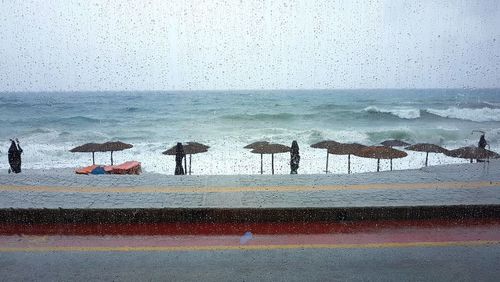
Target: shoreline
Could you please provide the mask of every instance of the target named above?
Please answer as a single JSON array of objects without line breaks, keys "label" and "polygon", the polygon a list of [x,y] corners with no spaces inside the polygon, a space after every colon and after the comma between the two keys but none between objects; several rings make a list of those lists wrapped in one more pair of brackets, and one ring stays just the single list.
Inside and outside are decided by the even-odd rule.
[{"label": "shoreline", "polygon": [[[192,171],[194,175],[260,175],[260,155],[251,153],[250,150],[240,148],[230,151],[224,151],[220,148],[212,148],[207,153],[192,155]],[[22,146],[24,151],[23,156],[23,170],[27,171],[36,170],[63,170],[80,168],[92,164],[92,153],[75,153],[63,152],[64,156],[48,158],[42,163],[33,158],[39,154],[24,155],[28,152],[34,152],[35,149],[33,144]],[[143,171],[149,173],[156,173],[164,175],[173,175],[175,168],[175,157],[142,152],[145,148],[143,147],[120,152],[114,156],[116,164],[132,160],[141,162]],[[300,150],[301,160],[298,173],[310,175],[324,174],[326,161],[326,150],[305,147]],[[403,150],[408,156],[401,159],[393,159],[393,170],[411,170],[424,168],[426,153]],[[357,173],[376,172],[377,159],[364,158],[351,155],[351,172]],[[341,175],[347,173],[348,167],[348,155],[329,155],[329,174]],[[433,167],[454,164],[467,164],[470,160],[449,157],[445,155],[430,153],[429,158],[429,165]],[[288,153],[274,155],[274,169],[276,174],[290,174],[290,157]],[[271,155],[263,155],[264,176],[271,174]],[[110,165],[109,154],[96,154],[95,164]],[[380,160],[380,171],[390,171],[390,160]],[[7,162],[1,162],[0,167],[0,176],[10,168]],[[496,147],[490,149],[498,152],[500,149]],[[43,150],[53,150],[48,147]]]}]

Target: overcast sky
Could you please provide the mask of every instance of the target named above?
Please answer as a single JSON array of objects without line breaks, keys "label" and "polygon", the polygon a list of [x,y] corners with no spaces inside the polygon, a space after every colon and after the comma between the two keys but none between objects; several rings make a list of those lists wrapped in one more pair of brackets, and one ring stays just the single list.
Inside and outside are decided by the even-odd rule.
[{"label": "overcast sky", "polygon": [[221,89],[410,88],[500,87],[500,1],[493,0],[353,1],[312,0],[292,1],[201,0],[157,1],[63,1],[0,0],[0,91],[155,90]]}]

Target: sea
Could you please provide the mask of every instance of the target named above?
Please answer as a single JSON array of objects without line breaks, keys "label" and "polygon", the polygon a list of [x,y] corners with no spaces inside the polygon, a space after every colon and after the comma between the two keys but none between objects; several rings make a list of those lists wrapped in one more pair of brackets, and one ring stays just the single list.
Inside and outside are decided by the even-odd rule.
[{"label": "sea", "polygon": [[[310,148],[311,144],[324,140],[334,140],[340,142],[355,142],[367,145],[377,145],[388,139],[399,139],[413,144],[423,142],[433,143],[450,149],[477,144],[482,130],[492,150],[500,151],[500,89],[377,89],[368,90],[184,91],[110,92],[72,92],[0,93],[0,169],[8,169],[7,153],[11,138],[18,138],[23,149],[23,169],[53,169],[82,167],[92,163],[92,153],[70,153],[70,149],[88,142],[122,141],[134,145],[131,149],[114,153],[115,164],[129,160],[141,161],[144,171],[166,174],[174,174],[175,158],[161,153],[179,142],[196,141],[210,146],[209,152],[192,155],[192,174],[197,175],[260,174],[260,156],[242,147],[252,142],[264,140],[290,146],[293,140],[298,141],[301,158],[298,174],[325,174],[326,150]],[[393,161],[393,169],[418,169],[424,165],[425,153],[408,151],[408,157]],[[352,173],[376,171],[376,160],[351,156]],[[347,173],[347,156],[329,155],[329,173]],[[275,174],[290,174],[289,153],[274,155]],[[466,160],[449,158],[441,154],[429,154],[429,165],[437,165],[469,162]],[[96,164],[110,164],[110,153],[96,153]],[[264,174],[271,174],[271,155],[264,155]],[[381,160],[381,170],[389,170],[389,161]]]}]

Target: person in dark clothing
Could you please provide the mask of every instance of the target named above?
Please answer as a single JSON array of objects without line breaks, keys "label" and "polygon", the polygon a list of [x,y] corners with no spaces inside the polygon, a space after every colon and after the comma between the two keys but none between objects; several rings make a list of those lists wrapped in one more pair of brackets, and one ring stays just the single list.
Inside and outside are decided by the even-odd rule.
[{"label": "person in dark clothing", "polygon": [[176,160],[175,175],[184,175],[185,173],[182,165],[182,161],[185,156],[184,150],[182,145],[181,143],[177,143],[176,150]]},{"label": "person in dark clothing", "polygon": [[484,149],[485,149],[486,145],[487,145],[487,141],[485,140],[485,136],[486,135],[482,134],[478,143],[478,147]]},{"label": "person in dark clothing", "polygon": [[15,141],[11,139],[11,145],[8,151],[8,159],[10,167],[9,172],[20,173],[21,171],[21,155],[23,151],[19,144],[19,139],[18,141],[17,137]]},{"label": "person in dark clothing", "polygon": [[291,174],[297,174],[297,171],[299,167],[300,157],[299,153],[299,149],[297,141],[294,140],[292,143],[290,154],[291,158],[290,163],[291,170]]},{"label": "person in dark clothing", "polygon": [[[486,135],[482,134],[478,143],[478,147],[484,149],[485,149],[486,145],[487,145],[487,141],[485,140],[485,136]],[[478,159],[475,160],[478,162],[484,162],[484,160]],[[472,163],[472,160],[471,161]]]}]

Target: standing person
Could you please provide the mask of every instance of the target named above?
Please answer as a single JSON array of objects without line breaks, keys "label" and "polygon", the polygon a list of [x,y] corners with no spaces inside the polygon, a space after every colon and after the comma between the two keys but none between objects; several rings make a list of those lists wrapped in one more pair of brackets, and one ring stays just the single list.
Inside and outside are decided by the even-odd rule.
[{"label": "standing person", "polygon": [[487,141],[485,140],[485,136],[486,135],[482,134],[478,143],[478,147],[484,149],[485,149],[486,145],[487,145]]},{"label": "standing person", "polygon": [[[11,145],[8,151],[8,159],[10,167],[9,172],[20,173],[21,171],[21,155],[23,151],[21,147],[20,146],[19,141],[16,137],[15,141],[11,139]],[[16,144],[17,141],[17,146]]]},{"label": "standing person", "polygon": [[297,171],[299,167],[300,157],[299,153],[299,149],[297,141],[293,140],[290,152],[291,159],[290,162],[291,171],[290,174],[297,174]]},{"label": "standing person", "polygon": [[175,175],[185,175],[184,170],[182,165],[182,161],[185,156],[184,150],[182,145],[181,143],[177,143],[176,150],[176,160]]},{"label": "standing person", "polygon": [[[485,149],[486,145],[487,145],[487,141],[485,140],[485,136],[486,135],[482,134],[478,143],[478,147],[484,149]],[[482,160],[478,159],[475,161],[480,162],[485,162]],[[472,163],[472,160],[471,161]]]}]

